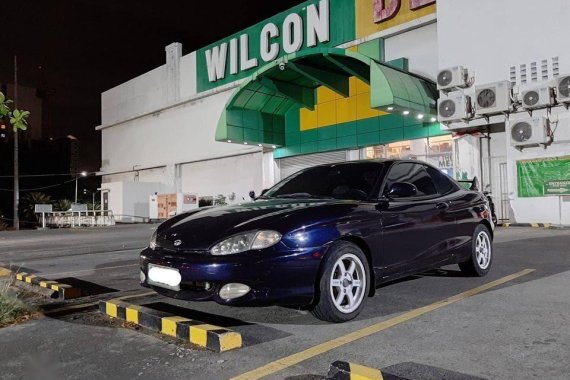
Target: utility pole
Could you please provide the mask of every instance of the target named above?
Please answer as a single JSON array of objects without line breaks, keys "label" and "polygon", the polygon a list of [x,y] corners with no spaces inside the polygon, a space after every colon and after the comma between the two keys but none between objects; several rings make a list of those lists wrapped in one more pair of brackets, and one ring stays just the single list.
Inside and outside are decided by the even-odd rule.
[{"label": "utility pole", "polygon": [[[18,129],[14,133],[14,197],[13,204],[14,208],[13,215],[13,226],[15,230],[19,230],[19,155],[18,151],[19,147],[18,140]],[[17,60],[17,56],[14,56],[14,109],[18,109],[18,75]]]}]

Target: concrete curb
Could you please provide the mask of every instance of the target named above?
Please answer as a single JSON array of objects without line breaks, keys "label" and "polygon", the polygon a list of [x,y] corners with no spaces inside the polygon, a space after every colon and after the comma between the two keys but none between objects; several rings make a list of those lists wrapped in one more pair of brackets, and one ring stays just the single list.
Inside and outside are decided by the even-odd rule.
[{"label": "concrete curb", "polygon": [[175,337],[189,342],[195,345],[217,352],[223,352],[243,347],[241,334],[224,328],[155,310],[143,306],[128,304],[119,300],[99,301],[99,306],[100,312],[114,318],[121,319],[169,336]]},{"label": "concrete curb", "polygon": [[45,279],[32,274],[22,272],[15,274],[15,280],[23,282],[32,285],[34,285],[57,292],[58,298],[63,300],[68,299],[78,298],[82,296],[82,292],[81,289],[73,287],[74,286],[59,283],[56,281]]},{"label": "concrete curb", "polygon": [[499,226],[507,228],[512,227],[523,227],[542,228],[549,228],[553,227],[553,225],[549,223],[501,223],[503,224],[499,224]]},{"label": "concrete curb", "polygon": [[1,267],[0,268],[0,278],[7,277],[9,277],[13,276],[13,272],[9,269]]},{"label": "concrete curb", "polygon": [[331,364],[326,380],[407,380],[401,377],[387,373],[384,373],[380,370],[345,361],[336,361]]}]

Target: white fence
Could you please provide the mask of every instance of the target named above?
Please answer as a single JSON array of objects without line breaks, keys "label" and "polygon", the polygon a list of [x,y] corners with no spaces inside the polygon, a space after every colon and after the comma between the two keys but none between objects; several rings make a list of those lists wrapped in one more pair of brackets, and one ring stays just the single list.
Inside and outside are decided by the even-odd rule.
[{"label": "white fence", "polygon": [[[107,226],[115,225],[115,220],[112,211],[91,210],[93,211],[77,211],[55,212],[45,213],[45,227],[69,228],[84,227]],[[40,214],[40,223],[42,223],[42,217]]]}]

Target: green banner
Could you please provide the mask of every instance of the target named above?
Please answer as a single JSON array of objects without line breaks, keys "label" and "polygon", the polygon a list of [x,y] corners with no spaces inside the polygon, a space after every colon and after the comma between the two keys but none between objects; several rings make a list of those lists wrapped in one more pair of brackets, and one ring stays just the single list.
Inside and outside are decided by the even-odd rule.
[{"label": "green banner", "polygon": [[534,197],[553,196],[570,194],[570,156],[543,159],[527,160],[517,162],[517,188],[519,197]]},{"label": "green banner", "polygon": [[[334,47],[355,39],[355,0],[309,0],[301,4],[233,35],[200,49],[196,52],[197,66],[197,91],[202,92],[244,78],[267,63],[285,55],[293,51],[297,52],[307,48],[316,47]],[[248,12],[246,7],[243,12]]]}]

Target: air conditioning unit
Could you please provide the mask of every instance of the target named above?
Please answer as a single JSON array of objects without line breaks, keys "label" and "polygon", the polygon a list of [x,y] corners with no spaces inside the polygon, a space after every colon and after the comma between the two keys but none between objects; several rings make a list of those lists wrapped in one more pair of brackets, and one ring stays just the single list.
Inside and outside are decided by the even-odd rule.
[{"label": "air conditioning unit", "polygon": [[537,84],[533,87],[528,87],[520,93],[520,100],[523,108],[530,110],[545,107],[553,106],[555,102],[554,90],[551,82],[544,82],[540,84]]},{"label": "air conditioning unit", "polygon": [[468,119],[473,116],[471,102],[471,98],[463,93],[463,91],[454,91],[456,92],[451,92],[446,95],[442,94],[438,100],[438,121],[443,123],[448,122],[459,121]]},{"label": "air conditioning unit", "polygon": [[512,86],[510,81],[501,81],[484,85],[476,86],[475,89],[476,115],[487,116],[512,111],[512,93],[511,95]]},{"label": "air conditioning unit", "polygon": [[528,146],[543,144],[547,144],[551,142],[551,136],[549,119],[542,116],[514,121],[510,126],[511,140],[511,145],[518,148]]},{"label": "air conditioning unit", "polygon": [[557,91],[557,101],[560,103],[570,103],[570,75],[565,75],[567,76],[561,76],[557,78],[556,93]]},{"label": "air conditioning unit", "polygon": [[464,88],[469,87],[468,70],[462,66],[456,66],[451,68],[441,70],[437,76],[437,86],[438,90],[444,90],[456,88]]}]

